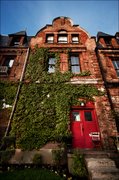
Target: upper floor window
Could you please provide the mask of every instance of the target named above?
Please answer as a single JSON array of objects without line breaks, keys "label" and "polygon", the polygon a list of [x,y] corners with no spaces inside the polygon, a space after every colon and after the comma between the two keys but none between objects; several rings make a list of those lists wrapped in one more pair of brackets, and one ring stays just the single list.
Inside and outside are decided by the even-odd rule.
[{"label": "upper floor window", "polygon": [[46,42],[49,43],[53,43],[54,41],[54,35],[53,34],[50,34],[46,35]]},{"label": "upper floor window", "polygon": [[74,55],[76,54],[70,56],[70,68],[72,73],[80,73],[80,66],[79,59],[79,55],[78,54]]},{"label": "upper floor window", "polygon": [[72,37],[72,43],[79,43],[79,35],[73,34]]},{"label": "upper floor window", "polygon": [[20,44],[21,37],[13,37],[11,44],[13,46],[19,46]]},{"label": "upper floor window", "polygon": [[67,33],[65,30],[62,30],[58,32],[58,43],[67,43],[68,42]]},{"label": "upper floor window", "polygon": [[54,73],[55,71],[56,58],[54,57],[50,57],[48,63],[48,72],[50,73]]},{"label": "upper floor window", "polygon": [[113,59],[112,57],[112,62],[115,69],[118,77],[119,77],[119,57],[114,57]]},{"label": "upper floor window", "polygon": [[111,46],[111,39],[112,38],[108,37],[106,39],[105,37],[105,42],[107,46]]},{"label": "upper floor window", "polygon": [[9,71],[12,67],[15,59],[15,56],[6,56],[3,60],[1,64],[0,62],[0,74],[3,75],[8,75]]}]

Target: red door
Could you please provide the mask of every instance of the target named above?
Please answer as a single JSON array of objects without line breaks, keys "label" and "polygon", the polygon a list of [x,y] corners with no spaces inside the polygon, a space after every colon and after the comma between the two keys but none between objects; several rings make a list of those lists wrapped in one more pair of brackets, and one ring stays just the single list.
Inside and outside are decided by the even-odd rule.
[{"label": "red door", "polygon": [[80,109],[73,109],[71,112],[71,124],[72,138],[72,142],[73,148],[93,148],[94,146],[94,144],[92,140],[92,134],[98,132],[99,132],[99,130],[95,113],[95,110],[93,109],[84,109],[78,108]]}]

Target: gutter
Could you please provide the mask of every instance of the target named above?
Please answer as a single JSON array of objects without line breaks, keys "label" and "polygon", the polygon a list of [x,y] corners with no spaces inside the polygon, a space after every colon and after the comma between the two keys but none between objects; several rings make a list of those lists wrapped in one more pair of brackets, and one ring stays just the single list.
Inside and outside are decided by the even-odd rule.
[{"label": "gutter", "polygon": [[20,93],[21,86],[23,79],[25,71],[28,58],[29,54],[30,47],[29,49],[28,47],[27,51],[24,64],[20,79],[17,91],[14,102],[12,109],[12,112],[11,112],[7,127],[5,133],[4,137],[5,136],[7,136],[9,132],[10,127],[12,118],[13,118],[13,114],[14,114],[17,102],[19,95],[19,91]]}]

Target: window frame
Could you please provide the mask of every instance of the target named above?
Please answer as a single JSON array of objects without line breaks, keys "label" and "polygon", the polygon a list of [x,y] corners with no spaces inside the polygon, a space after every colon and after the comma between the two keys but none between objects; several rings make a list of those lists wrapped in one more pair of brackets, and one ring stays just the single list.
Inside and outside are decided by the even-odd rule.
[{"label": "window frame", "polygon": [[0,73],[1,77],[3,75],[7,75],[11,72],[10,71],[14,64],[16,57],[15,55],[6,55],[5,57],[4,55],[2,62],[0,64]]},{"label": "window frame", "polygon": [[[66,30],[60,30],[59,32],[58,30],[57,41],[59,44],[67,44],[68,42],[68,35]],[[63,40],[58,40],[61,38]],[[64,40],[65,37],[66,40]]]},{"label": "window frame", "polygon": [[[56,70],[56,57],[53,56],[48,57],[48,73],[55,73]],[[54,63],[50,63],[50,59],[54,59]],[[53,69],[53,71],[51,69]],[[51,67],[50,66],[51,66]],[[53,68],[52,68],[53,67]],[[50,71],[51,70],[51,71]]]},{"label": "window frame", "polygon": [[[54,38],[54,34],[46,34],[46,43],[52,44],[53,42],[54,44]],[[49,37],[52,37],[53,39],[53,40],[48,40]]]},{"label": "window frame", "polygon": [[21,37],[17,36],[19,37],[12,37],[11,46],[15,46],[16,47],[20,45]]},{"label": "window frame", "polygon": [[[70,54],[70,70],[73,74],[77,74],[81,73],[80,59],[79,53],[74,53]],[[78,63],[73,63],[72,65],[71,58],[73,58],[74,57],[78,58]],[[79,71],[78,72],[76,71],[74,72],[72,68],[73,67],[79,67]]]},{"label": "window frame", "polygon": [[[116,72],[118,79],[119,77],[119,57],[111,57],[111,60],[114,68]],[[117,62],[118,62],[118,63],[117,64]]]},{"label": "window frame", "polygon": [[[73,44],[78,44],[79,42],[79,34],[73,34],[72,33],[71,38]],[[73,40],[73,38],[76,38],[77,36],[78,41]]]}]

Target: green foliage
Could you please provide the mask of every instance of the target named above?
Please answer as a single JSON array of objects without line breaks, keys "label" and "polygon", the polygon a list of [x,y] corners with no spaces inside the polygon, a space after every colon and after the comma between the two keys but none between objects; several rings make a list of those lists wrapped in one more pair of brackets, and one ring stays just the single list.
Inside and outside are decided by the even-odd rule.
[{"label": "green foliage", "polygon": [[6,136],[2,138],[2,148],[7,149],[14,149],[15,147],[15,137],[10,136]]},{"label": "green foliage", "polygon": [[32,179],[39,180],[63,180],[63,178],[62,178],[58,175],[57,175],[54,173],[48,170],[44,169],[38,169],[40,168],[36,169],[31,168],[29,169],[16,170],[7,172],[0,173],[0,179],[3,180],[19,180],[23,179],[26,180],[34,180]]},{"label": "green foliage", "polygon": [[4,82],[0,82],[0,109],[2,109],[2,107],[3,101],[1,100],[5,99],[6,104],[12,105],[13,104],[16,93],[17,88],[18,84],[16,83],[10,82],[6,82],[2,81]]},{"label": "green foliage", "polygon": [[[25,79],[30,80],[30,83],[23,83],[21,86],[21,91],[12,123],[12,127],[11,134],[12,136],[16,136],[16,145],[24,149],[35,149],[39,148],[49,141],[64,141],[66,138],[71,136],[71,132],[68,129],[70,122],[69,116],[70,112],[71,105],[79,105],[80,103],[78,99],[81,98],[85,98],[85,100],[93,100],[93,96],[102,95],[95,86],[87,85],[78,85],[78,86],[68,83],[72,75],[69,71],[65,73],[61,73],[58,69],[59,65],[59,53],[52,53],[47,50],[49,49],[42,48],[36,49],[32,54],[26,70],[26,74]],[[51,74],[47,73],[47,59],[50,54],[57,56],[57,69],[55,73]]]},{"label": "green foliage", "polygon": [[33,163],[37,165],[40,165],[42,162],[42,155],[37,153],[37,154],[34,155],[33,159]]},{"label": "green foliage", "polygon": [[75,151],[73,155],[73,162],[72,169],[73,175],[81,177],[86,177],[87,175],[86,166],[85,168],[84,157],[82,153],[81,155],[79,151]]},{"label": "green foliage", "polygon": [[0,164],[7,164],[10,159],[12,156],[13,154],[14,156],[15,151],[13,150],[8,150],[4,151],[0,151]]},{"label": "green foliage", "polygon": [[66,157],[66,153],[64,148],[59,148],[61,149],[56,149],[52,150],[52,154],[54,162],[57,166],[60,166],[63,161]]}]

